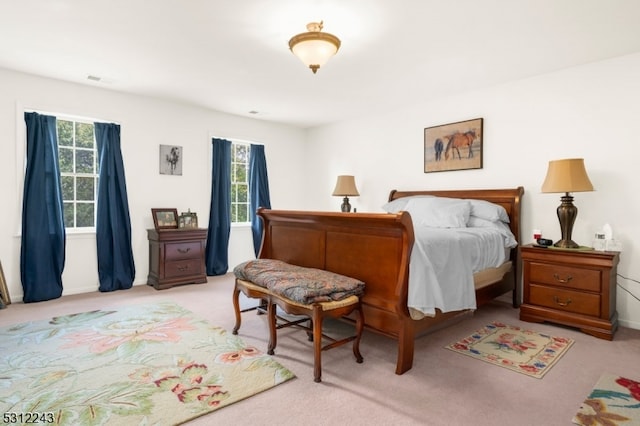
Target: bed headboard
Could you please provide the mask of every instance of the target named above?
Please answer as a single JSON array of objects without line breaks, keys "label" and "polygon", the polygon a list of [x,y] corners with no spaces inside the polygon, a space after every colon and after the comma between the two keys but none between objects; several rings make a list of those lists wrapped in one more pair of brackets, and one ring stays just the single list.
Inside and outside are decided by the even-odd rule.
[{"label": "bed headboard", "polygon": [[520,230],[521,218],[521,199],[524,193],[524,188],[520,186],[515,188],[499,189],[439,190],[425,190],[405,191],[391,190],[389,197],[389,201],[404,197],[420,195],[429,195],[452,198],[471,199],[482,199],[500,205],[504,207],[510,219],[510,226],[511,230],[519,244],[521,243],[521,234]]}]

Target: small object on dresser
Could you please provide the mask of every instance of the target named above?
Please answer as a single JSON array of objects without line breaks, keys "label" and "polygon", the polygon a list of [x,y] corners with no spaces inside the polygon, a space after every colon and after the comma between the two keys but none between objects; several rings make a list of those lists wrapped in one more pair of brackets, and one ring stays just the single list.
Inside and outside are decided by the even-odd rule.
[{"label": "small object on dresser", "polygon": [[534,241],[536,241],[541,238],[542,238],[542,231],[538,229],[534,229],[533,232],[533,237]]},{"label": "small object on dresser", "polygon": [[185,229],[194,228],[198,228],[198,223],[197,214],[191,212],[189,208],[187,212],[181,213],[179,220],[179,228],[187,228]]},{"label": "small object on dresser", "polygon": [[537,240],[538,245],[547,247],[552,245],[553,243],[553,241],[549,239],[539,238]]}]

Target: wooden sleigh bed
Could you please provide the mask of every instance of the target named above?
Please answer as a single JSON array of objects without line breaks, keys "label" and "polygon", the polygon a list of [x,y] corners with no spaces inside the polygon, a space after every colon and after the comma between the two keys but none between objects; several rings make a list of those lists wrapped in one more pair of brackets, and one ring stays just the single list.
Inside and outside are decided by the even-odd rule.
[{"label": "wooden sleigh bed", "polygon": [[[428,316],[418,320],[412,319],[407,303],[408,288],[411,254],[414,243],[414,229],[409,212],[387,213],[344,213],[301,211],[269,210],[260,208],[258,212],[265,226],[259,258],[278,259],[294,265],[322,269],[362,280],[366,286],[362,300],[366,329],[382,334],[397,341],[397,353],[396,374],[402,374],[412,368],[414,353],[414,340],[433,326],[461,314],[462,310],[444,313],[437,310],[435,317]],[[390,191],[389,202],[404,197],[427,195],[452,198],[485,200],[504,207],[509,218],[509,227],[519,244],[520,240],[521,199],[524,192],[522,187],[507,189],[412,191]],[[517,292],[519,273],[518,247],[509,250],[510,268],[499,277],[484,281],[480,289],[476,284],[476,302],[478,307],[509,291],[513,291],[513,304],[516,308],[520,300]]]}]

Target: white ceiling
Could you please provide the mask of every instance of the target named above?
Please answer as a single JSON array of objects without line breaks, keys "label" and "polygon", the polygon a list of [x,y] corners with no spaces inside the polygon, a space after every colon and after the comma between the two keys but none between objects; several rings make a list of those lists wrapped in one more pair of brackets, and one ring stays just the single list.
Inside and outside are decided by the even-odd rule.
[{"label": "white ceiling", "polygon": [[[108,89],[170,99],[243,116],[304,127],[310,127],[417,103],[438,97],[640,51],[640,0],[106,0],[0,0],[0,67]],[[305,30],[307,22],[324,20],[324,30],[342,39],[340,52],[314,75],[288,49],[288,39]],[[87,80],[88,76],[101,77],[101,82]]]}]

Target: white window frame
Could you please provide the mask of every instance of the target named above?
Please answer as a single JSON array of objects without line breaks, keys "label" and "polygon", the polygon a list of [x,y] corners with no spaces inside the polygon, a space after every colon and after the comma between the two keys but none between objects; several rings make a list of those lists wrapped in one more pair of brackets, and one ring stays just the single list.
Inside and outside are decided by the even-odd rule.
[{"label": "white window frame", "polygon": [[[73,161],[75,170],[76,151],[92,151],[94,160],[93,173],[64,172],[60,169],[60,174],[61,182],[63,177],[73,177],[74,183],[74,199],[71,201],[74,208],[74,225],[77,223],[77,208],[78,204],[84,204],[93,203],[94,207],[93,216],[93,226],[71,226],[65,223],[65,230],[72,233],[76,232],[83,233],[90,232],[94,233],[96,229],[97,213],[99,175],[99,171],[97,142],[95,138],[95,128],[94,121],[85,118],[71,117],[60,114],[56,114],[56,120],[67,121],[72,122],[74,127],[73,138],[74,142],[72,147],[61,146],[58,139],[58,155],[63,150],[71,149],[73,153]],[[77,123],[86,124],[93,126],[93,148],[89,148],[77,147],[75,143],[75,128]],[[76,181],[78,177],[87,178],[92,178],[94,181],[93,196],[93,200],[77,200],[77,190]],[[63,211],[64,209],[64,204],[68,204],[70,200],[63,200]]]},{"label": "white window frame", "polygon": [[[251,143],[237,140],[231,140],[232,144],[231,159],[231,202],[231,213],[230,211],[232,225],[245,225],[250,224],[250,197],[249,182],[250,150]],[[246,185],[247,191],[246,190],[247,196],[246,202],[234,202],[234,191],[237,201],[238,193],[238,185],[242,185]],[[237,162],[234,153],[238,146],[246,147],[247,153],[246,160],[242,162]],[[237,208],[243,204],[247,217],[248,221],[236,221],[237,215],[234,215],[234,207]],[[236,181],[237,175],[236,171],[238,167],[243,167],[245,170],[245,174],[246,180],[241,182]]]}]

